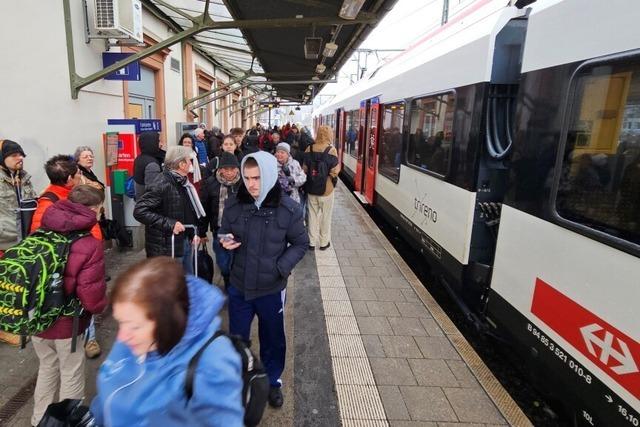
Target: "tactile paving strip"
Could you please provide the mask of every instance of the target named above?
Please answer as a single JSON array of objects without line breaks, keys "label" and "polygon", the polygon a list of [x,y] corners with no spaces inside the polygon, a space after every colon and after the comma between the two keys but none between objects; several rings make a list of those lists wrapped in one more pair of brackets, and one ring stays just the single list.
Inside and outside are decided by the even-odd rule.
[{"label": "tactile paving strip", "polygon": [[338,401],[343,426],[355,426],[388,427],[385,412],[374,379],[343,277],[333,247],[328,250],[316,252],[316,261],[317,265],[330,349],[335,383],[338,388]]},{"label": "tactile paving strip", "polygon": [[324,300],[323,303],[325,316],[354,316],[354,313],[350,301]]},{"label": "tactile paving strip", "polygon": [[[362,207],[357,202],[353,197],[348,197],[364,222],[373,233],[391,257],[423,303],[431,313],[433,317],[442,329],[447,337],[466,363],[483,388],[510,425],[527,427],[533,425],[530,421],[473,349],[454,324],[425,288],[417,277]],[[340,187],[338,191],[344,191]]]},{"label": "tactile paving strip", "polygon": [[386,416],[384,410],[376,385],[336,385],[336,389],[340,408],[341,417],[343,420],[386,420]]},{"label": "tactile paving strip", "polygon": [[332,357],[368,357],[361,338],[359,335],[332,335],[328,335],[330,351]]},{"label": "tactile paving strip", "polygon": [[348,420],[343,420],[343,427],[388,427],[389,423],[385,420],[350,420],[346,419]]},{"label": "tactile paving strip", "polygon": [[344,279],[340,276],[321,276],[323,277],[319,277],[320,288],[321,287],[340,287],[345,288],[346,286]]},{"label": "tactile paving strip", "polygon": [[346,288],[340,287],[332,287],[334,288],[326,287],[321,287],[320,289],[323,302],[328,301],[349,301],[349,297]]},{"label": "tactile paving strip", "polygon": [[339,266],[319,266],[317,267],[318,271],[318,275],[319,277],[326,276],[342,276],[341,271]]},{"label": "tactile paving strip", "polygon": [[361,335],[356,321],[354,316],[336,316],[334,317],[327,317],[325,318],[327,329],[327,334],[340,335]]},{"label": "tactile paving strip", "polygon": [[367,358],[343,357],[336,357],[332,359],[334,375],[336,385],[345,385],[349,384],[362,385],[375,385],[375,381]]}]

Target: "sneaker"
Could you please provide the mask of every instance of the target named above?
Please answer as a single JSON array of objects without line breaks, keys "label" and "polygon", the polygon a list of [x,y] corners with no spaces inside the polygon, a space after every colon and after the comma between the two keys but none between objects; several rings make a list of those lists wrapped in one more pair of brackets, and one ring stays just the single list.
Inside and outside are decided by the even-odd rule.
[{"label": "sneaker", "polygon": [[91,340],[86,343],[85,348],[85,354],[87,358],[92,359],[96,358],[97,357],[101,354],[101,349],[99,345],[96,340]]},{"label": "sneaker", "polygon": [[330,242],[325,245],[320,247],[319,249],[324,251],[325,250],[329,248],[330,246]]},{"label": "sneaker", "polygon": [[14,346],[20,346],[21,344],[21,339],[20,335],[18,335],[10,333],[4,331],[0,331],[0,341],[8,344]]},{"label": "sneaker", "polygon": [[275,408],[279,408],[283,406],[283,395],[280,387],[271,387],[269,391],[268,397],[268,401],[269,405]]}]

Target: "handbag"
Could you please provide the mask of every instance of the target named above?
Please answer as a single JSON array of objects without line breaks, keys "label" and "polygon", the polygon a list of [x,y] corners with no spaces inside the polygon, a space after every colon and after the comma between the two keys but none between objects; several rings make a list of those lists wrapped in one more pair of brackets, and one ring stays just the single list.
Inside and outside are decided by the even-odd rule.
[{"label": "handbag", "polygon": [[37,426],[40,427],[97,427],[94,416],[90,412],[88,407],[81,405],[82,400],[76,399],[64,399],[63,401],[49,405]]},{"label": "handbag", "polygon": [[211,284],[213,279],[214,273],[214,262],[211,256],[208,251],[207,247],[205,243],[202,243],[199,247],[195,256],[198,268],[194,271],[197,271],[197,276]]}]

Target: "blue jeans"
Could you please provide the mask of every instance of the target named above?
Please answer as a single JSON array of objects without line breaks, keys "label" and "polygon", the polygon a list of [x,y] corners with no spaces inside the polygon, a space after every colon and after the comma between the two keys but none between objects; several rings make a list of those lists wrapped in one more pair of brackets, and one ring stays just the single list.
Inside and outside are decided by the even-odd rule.
[{"label": "blue jeans", "polygon": [[212,248],[215,254],[216,263],[220,269],[221,275],[224,277],[230,275],[230,271],[232,262],[233,252],[227,250],[222,247],[218,239],[214,238],[212,241]]},{"label": "blue jeans", "polygon": [[91,341],[96,339],[95,335],[96,331],[95,326],[95,319],[92,315],[91,320],[86,332],[86,337],[85,342]]},{"label": "blue jeans", "polygon": [[252,320],[257,314],[259,325],[260,357],[266,370],[272,387],[281,387],[282,383],[280,378],[284,369],[286,354],[286,341],[284,325],[284,309],[286,293],[286,289],[276,293],[245,301],[244,293],[231,285],[228,289],[228,296],[229,330],[232,335],[240,335],[244,340],[249,340]]}]

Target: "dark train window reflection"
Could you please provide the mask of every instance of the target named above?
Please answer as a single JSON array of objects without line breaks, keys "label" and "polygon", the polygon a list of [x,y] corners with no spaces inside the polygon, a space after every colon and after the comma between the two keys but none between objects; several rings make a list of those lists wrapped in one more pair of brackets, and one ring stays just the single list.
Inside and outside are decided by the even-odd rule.
[{"label": "dark train window reflection", "polygon": [[345,146],[346,152],[350,154],[352,157],[357,158],[357,144],[358,138],[359,116],[359,110],[354,110],[346,112],[345,117]]},{"label": "dark train window reflection", "polygon": [[640,245],[640,62],[632,66],[627,62],[592,66],[579,73],[575,82],[575,96],[571,103],[573,110],[570,115],[563,161],[556,200],[556,208],[559,215],[567,219]]},{"label": "dark train window reflection", "polygon": [[405,106],[403,102],[400,103],[384,105],[383,109],[380,144],[378,155],[378,169],[380,174],[392,180],[397,183],[399,179],[401,159],[402,139],[402,130]]},{"label": "dark train window reflection", "polygon": [[453,139],[453,123],[455,107],[455,97],[453,93],[447,93],[412,100],[410,127],[410,133],[407,155],[407,162],[413,165],[440,175],[446,175],[449,169],[449,162]]}]

